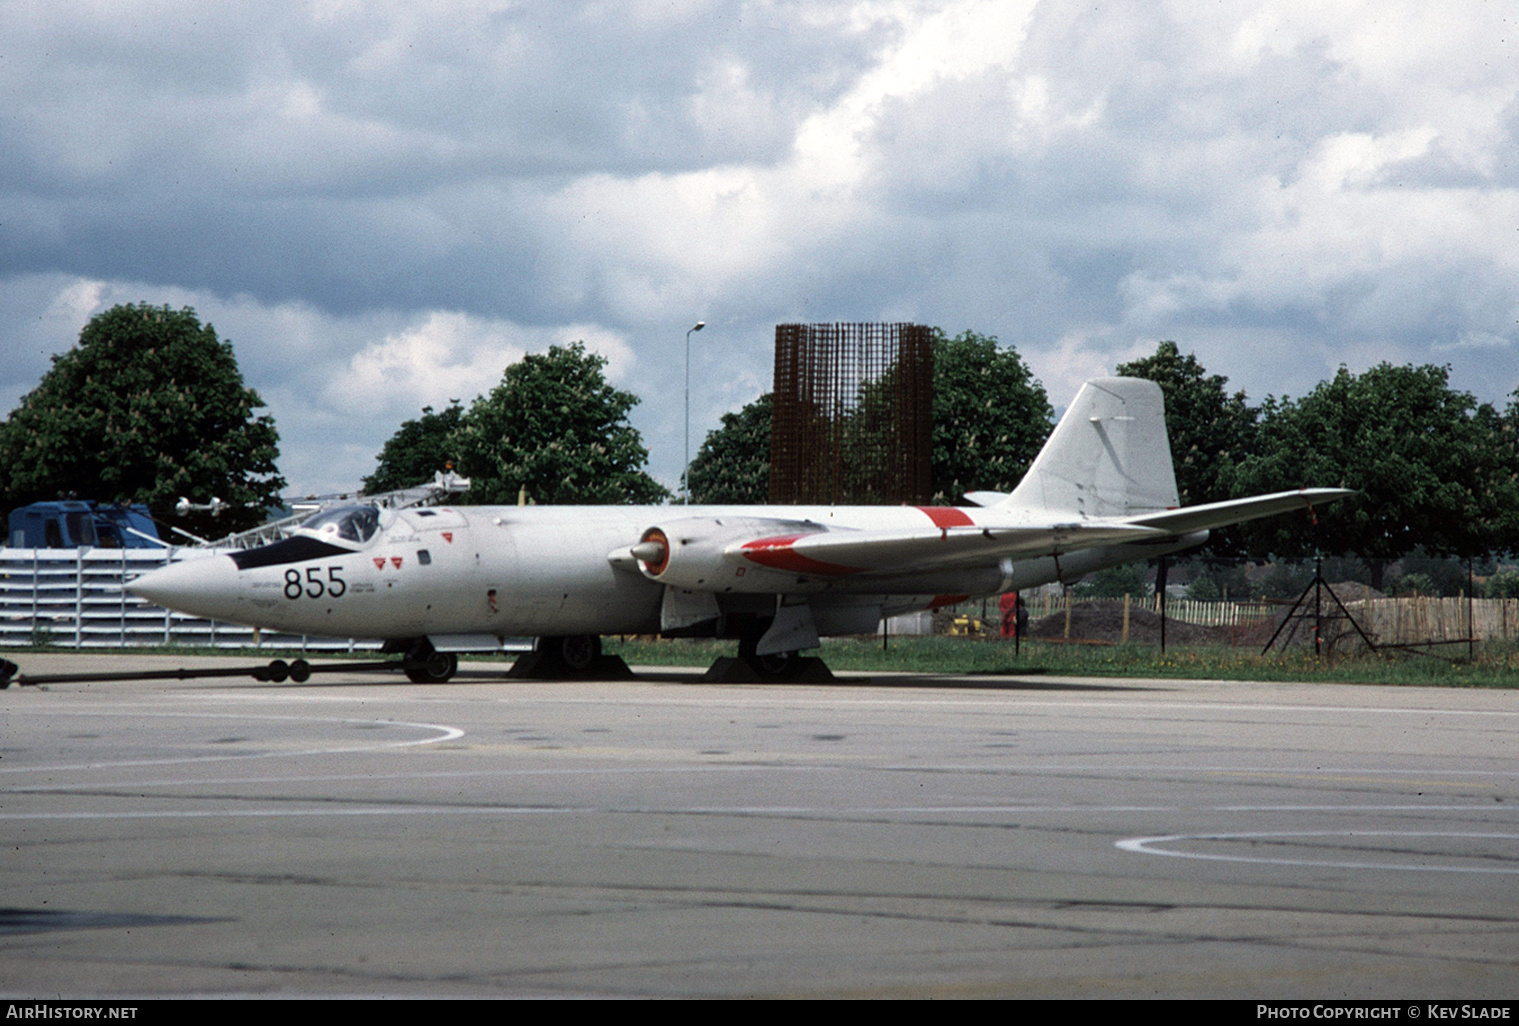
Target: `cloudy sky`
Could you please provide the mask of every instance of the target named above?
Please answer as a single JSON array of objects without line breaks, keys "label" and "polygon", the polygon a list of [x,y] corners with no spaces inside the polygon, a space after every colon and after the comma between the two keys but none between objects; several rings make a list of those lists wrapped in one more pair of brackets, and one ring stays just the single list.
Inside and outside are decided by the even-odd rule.
[{"label": "cloudy sky", "polygon": [[579,338],[608,358],[610,379],[644,399],[633,416],[665,484],[681,473],[684,332],[699,318],[709,326],[693,338],[692,439],[769,387],[775,323],[900,319],[995,335],[1022,354],[1060,407],[1086,378],[1174,339],[1251,396],[1301,395],[1344,363],[1356,371],[1380,361],[1450,364],[1454,386],[1503,405],[1519,380],[1519,9],[1511,0],[1277,0],[1273,2],[974,0],[479,0],[330,0],[236,4],[171,0],[4,0],[0,15],[0,413],[14,407],[93,314],[122,301],[192,306],[234,345],[244,374],[276,416],[291,493],[352,489],[401,420],[490,389],[520,355]]}]

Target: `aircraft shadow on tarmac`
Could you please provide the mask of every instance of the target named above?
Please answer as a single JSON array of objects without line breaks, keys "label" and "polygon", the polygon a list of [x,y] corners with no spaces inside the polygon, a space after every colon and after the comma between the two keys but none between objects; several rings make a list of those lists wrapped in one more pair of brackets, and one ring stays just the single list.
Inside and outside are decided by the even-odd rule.
[{"label": "aircraft shadow on tarmac", "polygon": [[116,928],[213,923],[233,921],[227,917],[205,917],[43,909],[5,908],[0,910],[0,936],[37,933],[61,930]]},{"label": "aircraft shadow on tarmac", "polygon": [[[765,687],[817,687],[845,690],[852,688],[879,688],[1090,693],[1156,691],[1170,691],[1168,687],[1127,683],[1102,684],[1059,678],[1036,679],[1046,671],[1034,668],[1013,673],[994,671],[936,674],[926,673],[836,677],[825,684],[808,684],[801,682],[766,682]],[[249,682],[237,686],[261,689],[276,687],[283,689],[329,689],[389,683],[421,689],[439,686],[413,684],[397,674],[375,672],[365,680],[320,680],[316,678],[300,683]],[[722,684],[703,680],[704,669],[694,667],[689,669],[636,669],[632,677],[604,683],[644,683],[725,686],[756,686],[752,684]],[[460,669],[447,685],[509,685],[531,683],[557,683],[550,680],[530,680],[507,677],[509,665],[487,669]]]}]

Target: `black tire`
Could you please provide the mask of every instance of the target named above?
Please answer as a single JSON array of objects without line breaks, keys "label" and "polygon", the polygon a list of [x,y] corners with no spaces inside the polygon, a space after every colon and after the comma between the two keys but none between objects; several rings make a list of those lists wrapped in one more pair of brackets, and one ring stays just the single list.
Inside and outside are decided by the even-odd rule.
[{"label": "black tire", "polygon": [[291,663],[289,667],[289,676],[291,681],[297,683],[302,683],[308,681],[311,675],[311,669],[306,660],[298,658]]},{"label": "black tire", "polygon": [[584,672],[590,669],[601,655],[601,638],[596,635],[574,635],[557,638],[556,655],[565,668],[573,672]]},{"label": "black tire", "polygon": [[418,658],[408,657],[403,669],[409,680],[416,683],[445,683],[457,672],[458,659],[457,654],[430,651]]},{"label": "black tire", "polygon": [[583,673],[590,669],[601,656],[601,638],[596,635],[573,635],[569,636],[543,636],[538,639],[537,650],[542,664],[553,672]]},{"label": "black tire", "polygon": [[779,681],[788,679],[799,671],[801,659],[799,650],[763,655],[757,653],[759,635],[750,635],[740,639],[739,657],[762,679]]}]

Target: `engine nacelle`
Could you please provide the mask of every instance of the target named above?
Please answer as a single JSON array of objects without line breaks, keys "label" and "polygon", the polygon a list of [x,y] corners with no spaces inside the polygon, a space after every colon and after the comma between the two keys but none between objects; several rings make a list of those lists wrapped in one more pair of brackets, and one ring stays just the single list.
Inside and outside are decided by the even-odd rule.
[{"label": "engine nacelle", "polygon": [[631,550],[645,576],[657,582],[685,589],[719,592],[765,591],[774,586],[762,581],[770,572],[746,560],[736,560],[725,555],[725,550],[734,543],[779,536],[809,534],[824,530],[818,523],[742,516],[680,519],[648,528]]}]

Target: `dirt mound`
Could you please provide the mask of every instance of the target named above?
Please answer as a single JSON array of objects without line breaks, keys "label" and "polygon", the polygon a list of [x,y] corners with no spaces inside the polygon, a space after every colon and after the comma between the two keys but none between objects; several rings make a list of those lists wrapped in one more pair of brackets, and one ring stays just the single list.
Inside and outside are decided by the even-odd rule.
[{"label": "dirt mound", "polygon": [[[1385,593],[1373,588],[1366,584],[1354,581],[1342,581],[1340,582],[1326,583],[1336,597],[1346,603],[1371,599],[1378,599],[1386,597]],[[1309,602],[1313,598],[1309,593]],[[1329,601],[1327,594],[1324,601]]]}]

